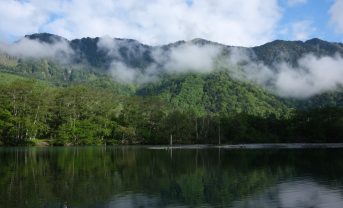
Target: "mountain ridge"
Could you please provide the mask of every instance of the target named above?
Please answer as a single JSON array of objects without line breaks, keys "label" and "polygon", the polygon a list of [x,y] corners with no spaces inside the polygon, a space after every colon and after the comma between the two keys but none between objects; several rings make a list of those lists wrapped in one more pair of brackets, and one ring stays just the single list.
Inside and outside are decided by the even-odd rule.
[{"label": "mountain ridge", "polygon": [[[113,38],[108,38],[121,47],[119,49],[122,57],[128,57],[128,60],[122,61],[130,67],[142,67],[139,65],[145,66],[154,61],[152,55],[153,51],[158,49],[167,50],[187,44],[193,44],[200,47],[207,46],[216,46],[222,48],[225,52],[233,48],[245,50],[247,53],[251,53],[258,61],[262,61],[266,65],[270,66],[283,60],[290,62],[294,65],[299,57],[309,53],[319,56],[332,56],[337,53],[343,56],[343,43],[329,42],[318,38],[314,38],[304,41],[275,40],[258,46],[251,47],[235,46],[227,45],[199,38],[195,38],[188,41],[182,40],[167,44],[153,46],[145,44],[133,39]],[[107,68],[109,64],[105,53],[99,48],[98,44],[102,37],[98,37],[92,38],[88,37],[79,39],[68,40],[60,36],[47,33],[37,33],[24,36],[31,40],[38,40],[45,43],[51,44],[53,40],[62,40],[67,41],[72,49],[75,51],[77,56],[76,63],[81,63],[83,58],[94,67],[101,67],[100,62],[104,62]],[[145,57],[134,56],[132,52],[127,50],[129,49],[140,48],[145,53]],[[94,57],[99,60],[94,62]]]},{"label": "mountain ridge", "polygon": [[99,39],[104,37],[108,37],[112,39],[119,40],[126,40],[134,42],[138,42],[140,44],[152,47],[156,47],[168,45],[173,44],[180,42],[186,43],[187,42],[204,42],[226,46],[233,47],[254,48],[266,45],[271,43],[278,42],[284,42],[305,43],[326,43],[337,44],[343,46],[343,42],[333,42],[324,40],[316,37],[305,40],[304,41],[300,40],[290,40],[276,39],[272,41],[259,45],[249,47],[236,45],[229,45],[214,41],[209,40],[202,38],[193,38],[189,40],[181,40],[164,44],[154,45],[145,44],[135,39],[127,38],[121,38],[105,36],[99,37],[84,37],[80,38],[68,39],[62,36],[57,35],[50,33],[45,32],[43,33],[34,33],[25,35],[24,37],[27,38],[34,40],[39,40],[44,42],[45,41],[50,38],[59,39],[63,39],[68,41],[71,42],[74,40],[89,39]]},{"label": "mountain ridge", "polygon": [[[219,64],[219,69],[196,75],[197,71],[187,71],[182,74],[176,75],[177,72],[167,74],[160,69],[157,77],[152,78],[153,82],[140,84],[118,83],[116,74],[110,71],[115,67],[112,62],[124,64],[124,73],[149,73],[151,64],[158,68],[164,63],[155,59],[154,53],[159,52],[162,57],[169,54],[175,49],[179,50],[190,45],[195,47],[195,49],[219,47],[222,49],[221,56],[228,56],[232,53],[232,49],[237,49],[246,54],[249,59],[243,59],[243,62],[251,61],[259,64],[260,62],[273,69],[275,63],[285,61],[291,65],[296,65],[298,59],[306,54],[313,54],[317,56],[333,56],[337,54],[343,55],[343,44],[329,42],[315,38],[305,41],[291,41],[277,40],[255,47],[244,47],[230,46],[198,38],[188,41],[180,41],[160,46],[149,46],[132,39],[112,38],[85,38],[69,40],[59,36],[47,33],[25,35],[26,39],[35,40],[52,45],[59,41],[66,42],[73,51],[71,63],[61,64],[48,58],[29,59],[0,55],[0,71],[43,80],[59,85],[67,85],[75,83],[89,83],[94,86],[109,88],[117,92],[142,96],[160,96],[179,107],[184,107],[184,103],[201,111],[222,112],[239,111],[247,111],[253,114],[259,113],[253,105],[259,105],[262,113],[271,112],[279,114],[287,107],[306,108],[329,106],[343,106],[343,96],[341,92],[331,92],[323,93],[300,100],[287,99],[274,95],[271,91],[249,81],[234,80],[233,75],[222,70]],[[117,47],[115,51],[105,47],[101,48],[99,44],[101,40],[106,40],[102,45],[111,47],[111,43]],[[202,100],[192,96],[193,93],[198,93]],[[267,110],[274,107],[278,110]],[[232,110],[230,105],[236,106]]]}]

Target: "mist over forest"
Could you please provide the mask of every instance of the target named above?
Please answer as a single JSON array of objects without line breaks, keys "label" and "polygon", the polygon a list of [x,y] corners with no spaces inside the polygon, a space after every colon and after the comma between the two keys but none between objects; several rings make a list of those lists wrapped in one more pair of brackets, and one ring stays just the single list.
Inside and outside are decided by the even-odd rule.
[{"label": "mist over forest", "polygon": [[112,38],[108,36],[96,38],[68,39],[48,33],[39,33],[26,36],[12,43],[1,43],[0,48],[0,55],[2,118],[2,144],[12,144],[31,143],[39,139],[43,139],[54,145],[108,143],[149,143],[158,144],[169,143],[172,137],[176,143],[302,142],[338,142],[341,134],[340,114],[343,102],[342,85],[343,44],[314,39],[303,41],[286,41],[278,40],[254,47],[230,46],[198,38],[187,41],[178,41],[170,44],[149,46],[132,39]]}]

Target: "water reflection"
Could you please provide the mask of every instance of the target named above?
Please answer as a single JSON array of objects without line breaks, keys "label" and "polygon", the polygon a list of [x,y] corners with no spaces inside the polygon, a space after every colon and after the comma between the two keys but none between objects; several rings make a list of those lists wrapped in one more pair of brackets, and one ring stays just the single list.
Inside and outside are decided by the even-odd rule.
[{"label": "water reflection", "polygon": [[114,199],[110,201],[106,207],[110,208],[123,207],[129,207],[127,208],[134,207],[158,207],[162,206],[162,203],[159,197],[155,196],[150,196],[143,194],[126,194],[128,195],[117,196],[113,198]]},{"label": "water reflection", "polygon": [[302,179],[304,180],[299,180],[281,183],[274,187],[270,188],[261,194],[250,198],[250,197],[240,201],[234,203],[232,207],[252,208],[255,207],[269,207],[292,208],[301,208],[299,207],[308,208],[341,208],[343,204],[343,197],[340,189],[336,188],[329,187],[307,179]]},{"label": "water reflection", "polygon": [[80,147],[78,148],[14,148],[0,149],[0,207],[131,207],[159,207],[182,206],[190,207],[205,206],[246,207],[283,207],[287,208],[300,207],[343,207],[342,194],[343,165],[340,161],[343,155],[343,150],[338,149],[294,150],[254,150],[196,149],[174,149],[171,155],[171,150],[157,149],[149,149],[145,147]]}]

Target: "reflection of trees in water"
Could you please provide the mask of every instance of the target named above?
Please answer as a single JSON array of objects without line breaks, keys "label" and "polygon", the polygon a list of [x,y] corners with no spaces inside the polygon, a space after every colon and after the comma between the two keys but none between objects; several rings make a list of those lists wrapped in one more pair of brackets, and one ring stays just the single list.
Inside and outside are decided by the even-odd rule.
[{"label": "reflection of trees in water", "polygon": [[129,147],[115,148],[101,147],[97,148],[79,147],[71,148],[59,148],[43,149],[37,148],[4,150],[0,152],[0,203],[5,207],[53,207],[65,204],[71,207],[102,207],[109,204],[122,203],[128,198],[136,204],[140,201],[151,205],[182,204],[191,205],[208,204],[212,205],[221,204],[229,204],[235,201],[244,200],[246,196],[259,196],[272,187],[281,179],[290,179],[295,176],[310,174],[316,178],[324,179],[340,184],[342,180],[343,167],[338,160],[343,154],[337,150],[320,150],[312,151],[308,150],[296,151],[282,150],[278,151],[260,150],[222,150],[214,149],[192,150],[173,150],[173,158],[167,150],[148,150],[143,148]]}]

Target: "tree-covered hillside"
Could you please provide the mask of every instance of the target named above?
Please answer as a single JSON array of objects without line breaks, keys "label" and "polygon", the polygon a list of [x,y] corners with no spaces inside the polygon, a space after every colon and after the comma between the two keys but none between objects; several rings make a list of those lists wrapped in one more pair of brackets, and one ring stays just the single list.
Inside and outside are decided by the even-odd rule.
[{"label": "tree-covered hillside", "polygon": [[[305,54],[311,53],[317,56],[332,56],[343,53],[343,46],[339,43],[330,43],[315,38],[306,42],[296,41],[275,41],[255,48],[247,48],[227,46],[201,39],[183,41],[161,46],[148,46],[134,40],[118,39],[84,38],[70,41],[61,37],[49,34],[33,34],[25,39],[37,41],[33,46],[50,48],[55,51],[46,57],[27,52],[30,56],[20,53],[2,49],[0,56],[0,143],[10,145],[33,143],[38,139],[44,139],[54,145],[81,144],[145,143],[164,144],[171,140],[175,143],[227,143],[250,142],[323,142],[340,142],[343,98],[341,88],[336,91],[329,91],[302,99],[276,96],[274,91],[251,80],[236,78],[240,75],[231,69],[240,70],[240,65],[254,67],[246,63],[251,60],[265,67],[276,70],[275,63],[285,61],[290,65],[296,65],[296,60]],[[174,52],[187,51],[186,55],[196,53],[200,57],[213,56],[214,64],[200,59],[193,60],[191,56],[182,57]],[[232,57],[237,52],[245,58],[237,60],[237,65],[223,65],[228,57]],[[116,72],[128,77],[138,75],[135,81],[118,81]],[[200,63],[195,70],[189,61]],[[244,76],[256,75],[253,70]],[[179,60],[184,65],[177,65]],[[176,67],[184,67],[181,71]],[[218,54],[218,47],[222,49]]]},{"label": "tree-covered hillside", "polygon": [[278,116],[287,114],[290,110],[280,99],[258,86],[247,82],[242,82],[232,79],[228,71],[219,71],[208,75],[200,74],[190,74],[169,76],[164,78],[159,81],[150,83],[142,86],[137,92],[136,94],[142,96],[158,96],[170,103],[177,108],[185,110],[192,110],[201,116],[208,113],[213,114],[229,115],[233,113],[246,113],[251,115],[264,116],[271,114],[274,114]]},{"label": "tree-covered hillside", "polygon": [[[166,98],[170,95],[162,93],[155,96],[141,96],[119,94],[111,90],[97,87],[87,84],[78,84],[62,87],[56,87],[46,83],[23,78],[15,79],[0,85],[0,144],[9,145],[32,145],[38,143],[57,145],[125,144],[167,144],[171,142],[177,144],[208,143],[212,144],[235,143],[286,142],[341,142],[343,125],[343,112],[341,108],[326,108],[307,111],[296,111],[289,109],[271,97],[260,101],[256,97],[250,98],[248,90],[241,87],[236,106],[229,98],[215,103],[221,103],[221,111],[214,112],[206,111],[207,107],[219,107],[215,105],[204,105],[201,100],[201,89],[201,79],[196,79],[198,87],[187,88],[188,81],[182,81],[183,87],[180,92],[172,95],[171,101]],[[244,102],[251,102],[248,107],[244,109]],[[261,92],[260,99],[267,95]],[[214,98],[221,99],[220,94]],[[276,105],[271,104],[276,101]]]},{"label": "tree-covered hillside", "polygon": [[[338,54],[343,55],[343,45],[339,43],[332,43],[317,39],[306,41],[274,41],[258,47],[248,48],[228,46],[201,39],[195,39],[189,42],[181,41],[161,46],[150,46],[142,44],[137,41],[128,39],[105,39],[110,42],[100,43],[102,38],[83,38],[70,41],[62,37],[45,33],[24,36],[26,39],[37,41],[48,46],[61,41],[67,45],[72,52],[68,56],[66,61],[62,51],[57,52],[58,60],[53,57],[25,57],[7,53],[6,50],[2,50],[0,56],[0,71],[50,82],[55,85],[62,86],[76,83],[89,82],[104,87],[109,87],[118,92],[147,95],[157,95],[171,100],[176,106],[185,105],[182,100],[188,88],[195,88],[189,91],[190,94],[197,89],[200,97],[198,101],[189,101],[197,111],[206,112],[226,112],[230,111],[245,112],[251,111],[255,114],[251,109],[251,105],[259,105],[259,113],[273,112],[275,108],[286,106],[293,108],[312,108],[330,106],[342,106],[341,92],[332,91],[304,99],[280,99],[270,93],[263,87],[248,81],[236,79],[223,69],[220,73],[216,70],[210,70],[210,73],[201,73],[193,72],[177,74],[173,73],[166,73],[163,67],[164,61],[158,60],[163,58],[156,56],[157,51],[159,56],[167,56],[174,49],[189,44],[201,47],[221,47],[221,59],[231,55],[230,49],[238,49],[242,56],[248,56],[248,60],[257,61],[265,64],[273,69],[276,63],[283,61],[292,65],[296,65],[299,58],[306,54],[313,54],[317,56],[334,56]],[[152,74],[158,78],[151,82],[141,84],[133,83],[119,83],[112,71],[117,66],[111,66],[113,62],[120,63],[127,67],[121,70],[136,70],[138,74],[145,72],[149,74],[151,64],[159,69]],[[116,49],[106,48],[108,45]],[[129,71],[127,76],[135,72]],[[197,106],[196,102],[200,102],[201,106]],[[181,88],[185,88],[180,95]],[[59,60],[63,56],[63,61]],[[210,91],[217,90],[215,93]],[[239,107],[231,107],[237,105]]]},{"label": "tree-covered hillside", "polygon": [[277,40],[257,47],[253,47],[252,49],[256,55],[259,60],[261,60],[268,65],[272,65],[280,62],[285,61],[294,65],[295,65],[298,58],[306,54],[313,54],[317,56],[333,56],[337,53],[343,55],[343,43],[332,43],[328,42],[315,38],[304,42],[302,41],[287,41]]}]

